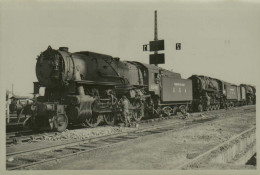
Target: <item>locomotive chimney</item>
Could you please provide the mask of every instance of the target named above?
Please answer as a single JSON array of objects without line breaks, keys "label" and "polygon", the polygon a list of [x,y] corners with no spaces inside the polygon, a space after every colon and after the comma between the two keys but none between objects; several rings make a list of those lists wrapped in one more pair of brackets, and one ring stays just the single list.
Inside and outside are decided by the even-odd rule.
[{"label": "locomotive chimney", "polygon": [[59,50],[62,51],[68,52],[68,47],[59,47]]}]

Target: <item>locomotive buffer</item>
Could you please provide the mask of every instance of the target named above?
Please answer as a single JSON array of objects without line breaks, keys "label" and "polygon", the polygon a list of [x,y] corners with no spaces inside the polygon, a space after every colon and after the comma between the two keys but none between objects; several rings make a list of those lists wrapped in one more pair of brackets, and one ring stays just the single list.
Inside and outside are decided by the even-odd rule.
[{"label": "locomotive buffer", "polygon": [[148,45],[150,46],[150,51],[154,51],[154,54],[150,54],[149,57],[149,64],[155,64],[157,67],[159,63],[160,64],[165,64],[165,57],[164,53],[160,53],[159,55],[158,51],[163,50],[164,50],[164,40],[158,40],[158,36],[157,19],[157,11],[155,11],[154,32],[154,41],[150,41],[149,44],[148,44],[143,45],[143,51],[148,51]]}]

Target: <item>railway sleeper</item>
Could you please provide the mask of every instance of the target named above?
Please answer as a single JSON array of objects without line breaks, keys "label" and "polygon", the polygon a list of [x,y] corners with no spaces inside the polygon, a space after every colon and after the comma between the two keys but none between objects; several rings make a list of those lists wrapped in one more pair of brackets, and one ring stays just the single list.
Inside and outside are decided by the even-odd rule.
[{"label": "railway sleeper", "polygon": [[85,147],[78,146],[75,146],[71,147],[67,147],[64,149],[75,150],[82,151],[83,150],[87,150],[87,148]]},{"label": "railway sleeper", "polygon": [[41,161],[38,159],[28,158],[22,157],[18,157],[20,158],[16,158],[18,159],[16,160],[23,161],[30,163]]}]

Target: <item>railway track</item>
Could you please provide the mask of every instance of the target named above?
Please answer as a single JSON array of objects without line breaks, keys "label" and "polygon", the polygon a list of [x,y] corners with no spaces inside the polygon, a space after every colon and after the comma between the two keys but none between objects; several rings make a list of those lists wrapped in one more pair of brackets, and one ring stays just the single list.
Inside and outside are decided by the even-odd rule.
[{"label": "railway track", "polygon": [[[7,157],[6,167],[8,170],[23,169],[36,165],[61,159],[96,150],[112,146],[135,139],[150,135],[160,134],[164,134],[182,129],[194,127],[210,122],[218,121],[224,119],[220,115],[213,114],[193,119],[189,119],[172,123],[168,123],[156,126],[149,127],[141,129],[131,132],[127,132],[116,134],[87,139],[70,143],[52,146],[42,148],[16,152],[9,153],[6,155]],[[237,112],[248,112],[243,109]]]},{"label": "railway track", "polygon": [[[39,140],[43,140],[48,137],[52,137],[58,134],[56,133],[58,132],[47,132],[41,131],[37,133],[36,133],[31,130],[23,130],[19,132],[10,132],[6,134],[6,143],[7,145],[12,144],[16,144],[28,142],[31,142]],[[214,111],[210,111],[210,114],[207,112],[202,112],[192,113],[192,118],[201,118],[199,117],[208,114],[206,115],[214,115],[219,114],[219,115],[223,114],[227,112],[225,109],[221,109],[221,110]],[[173,119],[181,116],[168,116],[170,117],[165,117],[148,119],[142,120],[136,123],[140,124],[156,122],[158,122],[162,120],[166,120]],[[252,110],[251,107],[242,107],[242,111],[243,110],[249,111]],[[240,108],[234,108],[231,110],[240,110]],[[78,128],[80,127],[75,127],[71,129],[73,129]],[[83,129],[85,128],[81,128],[79,129]]]},{"label": "railway track", "polygon": [[9,134],[6,135],[6,143],[7,145],[12,144],[16,144],[28,142],[36,140],[40,140],[44,138],[45,137],[53,136],[56,134],[54,133],[48,133],[42,132],[44,133],[39,133],[37,134],[30,130],[26,131],[24,131],[21,133],[18,132]]}]

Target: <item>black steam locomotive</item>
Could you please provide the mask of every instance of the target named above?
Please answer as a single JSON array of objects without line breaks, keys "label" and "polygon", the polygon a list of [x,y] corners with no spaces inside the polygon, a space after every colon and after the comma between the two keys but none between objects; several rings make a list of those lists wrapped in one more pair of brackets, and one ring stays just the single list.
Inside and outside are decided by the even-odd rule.
[{"label": "black steam locomotive", "polygon": [[254,86],[253,86],[242,84],[239,86],[217,79],[209,77],[204,76],[192,75],[192,76],[188,78],[192,80],[193,90],[193,109],[196,111],[213,110],[217,110],[221,108],[238,106],[254,104],[256,103],[256,94],[255,96],[256,90]]},{"label": "black steam locomotive", "polygon": [[249,93],[250,89],[248,85],[238,86],[232,85],[223,81],[202,76],[192,76],[188,79],[182,79],[180,74],[163,69],[152,65],[131,61],[122,61],[118,58],[106,55],[85,51],[70,53],[66,47],[62,47],[58,50],[54,50],[49,46],[47,50],[41,53],[37,59],[36,68],[36,74],[39,82],[34,82],[34,93],[38,94],[40,88],[45,87],[45,92],[44,96],[39,96],[36,101],[31,107],[30,116],[24,124],[36,129],[40,128],[43,126],[51,126],[52,130],[63,131],[67,128],[68,124],[82,124],[95,128],[102,120],[109,125],[113,125],[118,120],[122,120],[121,112],[120,99],[125,95],[130,102],[129,111],[132,120],[139,121],[145,116],[159,116],[176,114],[178,111],[184,113],[188,111],[197,111],[218,109],[222,107],[226,104],[230,106],[238,105],[238,103],[244,103],[245,96],[233,95],[239,91]]}]

